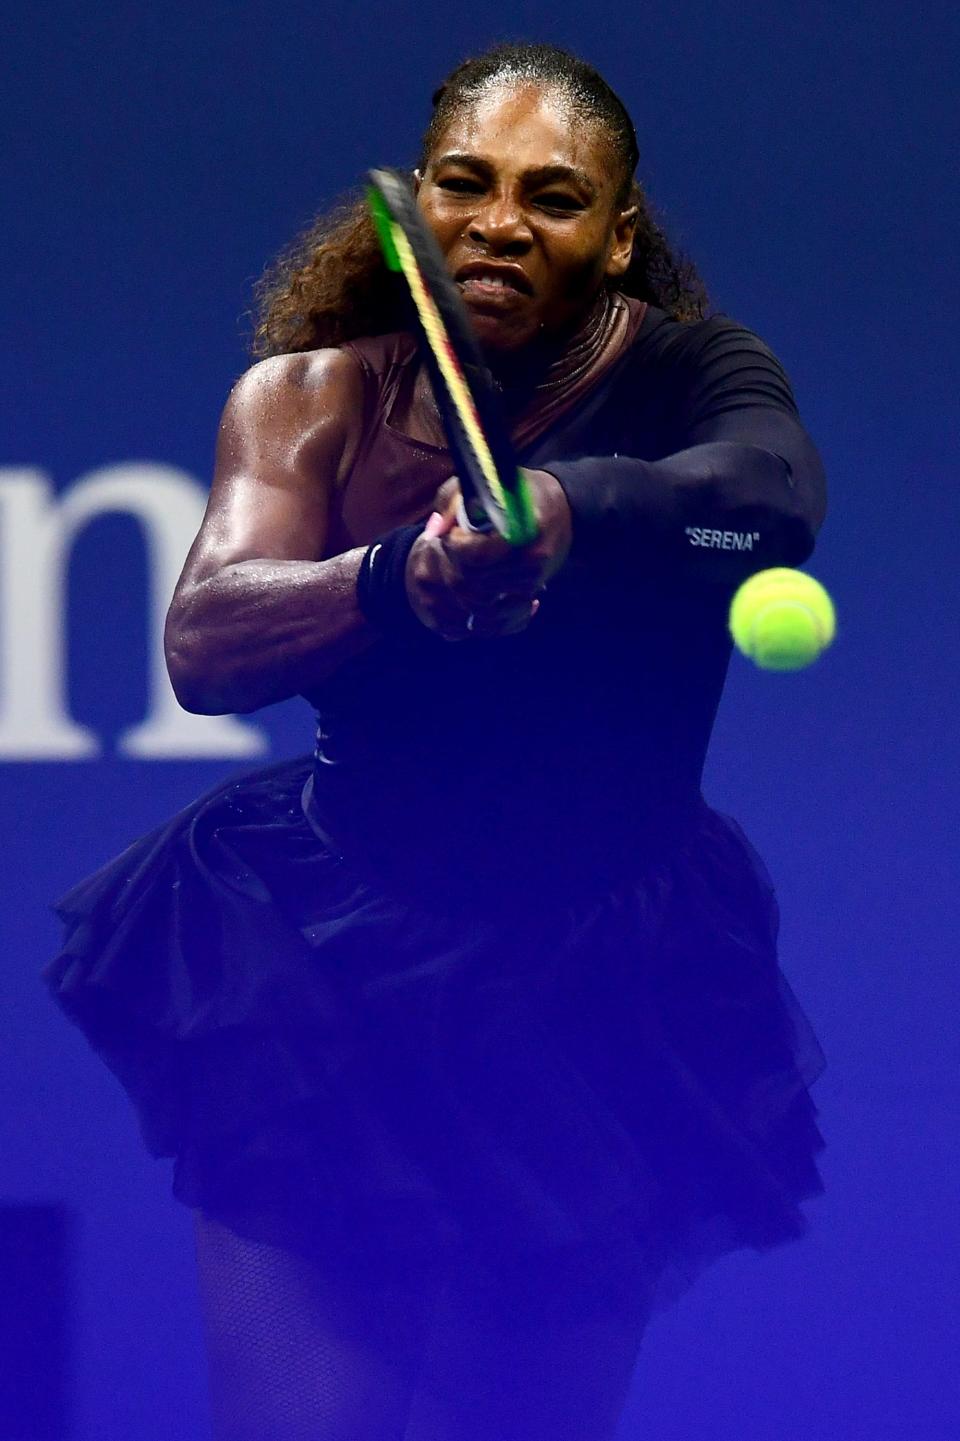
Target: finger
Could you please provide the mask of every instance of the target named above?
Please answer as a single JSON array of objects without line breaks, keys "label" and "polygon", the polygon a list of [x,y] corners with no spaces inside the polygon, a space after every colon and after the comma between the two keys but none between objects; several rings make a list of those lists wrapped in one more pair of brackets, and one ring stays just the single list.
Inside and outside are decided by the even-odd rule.
[{"label": "finger", "polygon": [[443,514],[452,508],[455,509],[460,497],[460,485],[458,477],[452,475],[440,485],[436,492],[433,503],[433,509]]},{"label": "finger", "polygon": [[517,607],[510,613],[505,614],[501,620],[498,634],[503,635],[510,635],[519,633],[526,629],[539,609],[539,602],[534,601],[521,607]]},{"label": "finger", "polygon": [[463,573],[478,573],[495,569],[503,578],[499,590],[508,589],[514,580],[522,584],[529,577],[539,575],[541,569],[536,560],[511,545],[497,534],[468,532],[458,526],[443,536],[443,549],[450,562]]},{"label": "finger", "polygon": [[505,575],[496,570],[483,573],[469,572],[465,574],[451,567],[448,577],[449,588],[462,608],[487,610],[497,606],[505,595],[516,605],[528,605],[541,588],[534,577],[519,577],[515,574]]},{"label": "finger", "polygon": [[502,636],[507,636],[519,634],[526,630],[536,613],[536,609],[532,608],[527,611],[519,612],[510,620],[504,623],[498,633]]},{"label": "finger", "polygon": [[499,603],[486,609],[471,611],[466,629],[470,635],[482,638],[494,638],[501,635],[517,633],[527,626],[540,607],[540,601],[511,596],[500,598]]},{"label": "finger", "polygon": [[425,527],[424,533],[429,538],[438,538],[448,533],[456,525],[455,515],[449,510],[445,514],[435,510],[430,516]]}]

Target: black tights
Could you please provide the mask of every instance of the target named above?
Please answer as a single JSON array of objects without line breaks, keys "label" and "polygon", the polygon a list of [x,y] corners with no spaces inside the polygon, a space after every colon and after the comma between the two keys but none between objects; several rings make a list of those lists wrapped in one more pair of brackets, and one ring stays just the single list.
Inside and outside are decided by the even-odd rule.
[{"label": "black tights", "polygon": [[317,1257],[250,1240],[207,1216],[197,1214],[198,1259],[208,1351],[215,1441],[610,1441],[616,1431],[649,1311],[647,1283],[619,1272],[605,1285],[584,1251],[567,1263],[520,1265],[500,1280],[465,1261],[425,1269],[415,1278],[346,1275]]}]

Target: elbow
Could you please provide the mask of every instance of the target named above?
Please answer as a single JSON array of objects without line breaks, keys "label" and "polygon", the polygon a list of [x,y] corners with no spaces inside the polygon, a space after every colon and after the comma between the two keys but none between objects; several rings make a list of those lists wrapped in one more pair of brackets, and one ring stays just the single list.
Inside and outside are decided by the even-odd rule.
[{"label": "elbow", "polygon": [[211,642],[211,638],[196,631],[181,631],[168,623],[164,646],[166,666],[172,689],[179,705],[187,712],[199,715],[222,715],[249,714],[280,698],[251,683],[250,677],[242,668],[230,667],[229,662]]},{"label": "elbow", "polygon": [[790,565],[802,565],[813,553],[817,536],[825,517],[827,505],[827,489],[824,468],[818,452],[809,438],[804,435],[802,445],[798,446],[789,459],[784,454],[778,455],[787,469],[793,504],[785,519],[787,532],[785,542],[794,558],[783,562]]},{"label": "elbow", "polygon": [[727,516],[714,527],[685,527],[687,563],[700,580],[736,587],[757,571],[781,567],[798,568],[808,560],[814,549],[817,527],[807,514],[789,513],[758,507],[735,518]]},{"label": "elbow", "polygon": [[769,509],[765,526],[775,558],[769,563],[790,567],[798,567],[806,563],[813,553],[826,510],[826,486],[822,463],[812,443],[804,437],[804,444],[789,455],[772,452],[785,468],[788,488]]},{"label": "elbow", "polygon": [[757,513],[745,523],[744,540],[750,542],[739,555],[732,554],[728,557],[731,574],[742,580],[756,571],[779,567],[798,568],[805,564],[814,551],[817,527],[808,514],[765,511]]},{"label": "elbow", "polygon": [[230,714],[236,709],[222,692],[210,662],[209,647],[204,646],[202,637],[184,616],[175,613],[172,606],[167,618],[164,636],[164,652],[167,671],[174,694],[180,707],[190,713],[201,715],[215,715]]},{"label": "elbow", "polygon": [[813,554],[826,511],[826,495],[821,472],[815,478],[816,483],[808,484],[795,511],[784,518],[783,537],[784,550],[787,557],[782,563],[794,567],[803,565]]},{"label": "elbow", "polygon": [[220,702],[201,687],[181,678],[175,678],[174,673],[168,665],[173,690],[180,708],[194,715],[224,715],[233,713],[233,708]]},{"label": "elbow", "polygon": [[178,703],[182,709],[192,714],[213,716],[249,713],[259,709],[263,702],[250,700],[248,696],[232,693],[227,685],[210,676],[208,671],[191,662],[182,652],[168,651],[166,657],[167,669],[173,691]]},{"label": "elbow", "polygon": [[168,674],[174,694],[180,707],[190,713],[201,715],[218,715],[232,713],[233,707],[225,703],[210,685],[208,680],[193,661],[186,649],[167,647],[165,653]]},{"label": "elbow", "polygon": [[792,517],[783,528],[780,547],[782,557],[777,563],[784,566],[795,568],[804,565],[813,553],[815,547],[817,527],[808,515]]}]

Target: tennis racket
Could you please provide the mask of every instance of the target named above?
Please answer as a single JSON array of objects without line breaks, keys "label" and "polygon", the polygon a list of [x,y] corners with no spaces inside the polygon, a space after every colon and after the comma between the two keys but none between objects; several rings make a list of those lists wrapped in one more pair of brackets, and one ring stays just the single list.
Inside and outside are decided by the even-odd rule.
[{"label": "tennis racket", "polygon": [[459,522],[474,530],[495,530],[513,545],[524,545],[535,538],[537,529],[531,496],[519,468],[494,384],[455,284],[448,272],[434,235],[420,213],[411,188],[401,171],[377,169],[369,171],[368,201],[387,265],[404,276],[415,306],[428,370],[464,500]]}]

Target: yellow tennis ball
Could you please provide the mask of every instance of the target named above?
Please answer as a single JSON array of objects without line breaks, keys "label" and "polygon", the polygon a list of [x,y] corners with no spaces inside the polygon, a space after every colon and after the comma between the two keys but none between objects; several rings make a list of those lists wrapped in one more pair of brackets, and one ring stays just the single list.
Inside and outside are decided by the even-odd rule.
[{"label": "yellow tennis ball", "polygon": [[755,573],[740,586],[733,598],[729,618],[729,629],[737,647],[761,668],[778,671],[797,670],[812,663],[834,639],[836,624],[834,606],[825,588],[812,577],[795,569],[773,568]]}]

